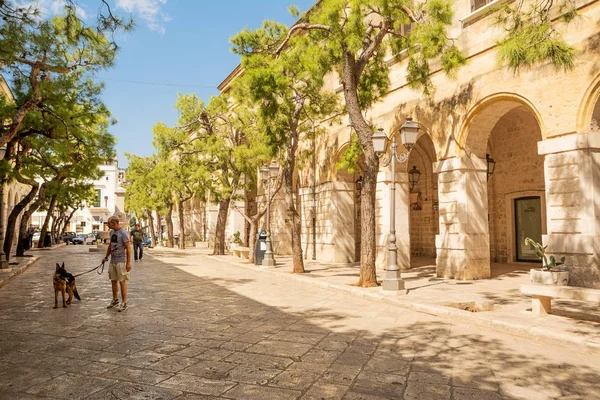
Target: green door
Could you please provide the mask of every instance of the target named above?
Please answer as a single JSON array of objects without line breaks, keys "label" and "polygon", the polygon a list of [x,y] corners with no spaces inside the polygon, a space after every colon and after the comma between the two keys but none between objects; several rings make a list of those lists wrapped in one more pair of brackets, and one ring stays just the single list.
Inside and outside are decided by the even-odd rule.
[{"label": "green door", "polygon": [[518,198],[514,200],[515,218],[515,225],[516,249],[517,261],[529,261],[540,262],[534,250],[524,244],[524,240],[528,237],[539,243],[542,243],[542,226],[541,201],[539,196],[534,197],[528,197]]}]

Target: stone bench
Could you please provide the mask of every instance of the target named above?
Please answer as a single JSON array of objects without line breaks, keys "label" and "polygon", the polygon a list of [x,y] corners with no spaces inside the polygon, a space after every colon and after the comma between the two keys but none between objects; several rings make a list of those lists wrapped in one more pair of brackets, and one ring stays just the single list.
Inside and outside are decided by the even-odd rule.
[{"label": "stone bench", "polygon": [[236,247],[232,247],[232,250],[235,257],[249,259],[249,247],[235,246]]},{"label": "stone bench", "polygon": [[520,287],[520,293],[532,295],[532,311],[534,316],[538,316],[547,314],[551,314],[551,298],[557,298],[600,303],[600,290],[594,289],[570,286],[539,285],[533,284],[525,284]]}]

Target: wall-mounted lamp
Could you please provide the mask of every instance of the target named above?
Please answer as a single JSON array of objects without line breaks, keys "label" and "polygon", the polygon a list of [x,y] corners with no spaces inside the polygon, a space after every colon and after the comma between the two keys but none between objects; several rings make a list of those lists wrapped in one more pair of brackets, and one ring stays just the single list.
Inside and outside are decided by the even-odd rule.
[{"label": "wall-mounted lamp", "polygon": [[495,161],[489,154],[486,154],[487,173],[487,177],[488,181],[489,179],[492,175],[494,172],[496,162]]},{"label": "wall-mounted lamp", "polygon": [[408,175],[409,175],[410,191],[412,192],[413,189],[416,184],[419,181],[421,173],[416,167],[417,166],[413,166],[413,168],[409,170]]}]

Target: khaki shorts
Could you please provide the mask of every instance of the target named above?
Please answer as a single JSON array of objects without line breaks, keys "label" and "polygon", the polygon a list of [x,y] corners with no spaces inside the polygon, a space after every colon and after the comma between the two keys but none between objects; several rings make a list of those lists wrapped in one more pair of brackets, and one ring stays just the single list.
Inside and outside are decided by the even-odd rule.
[{"label": "khaki shorts", "polygon": [[129,273],[126,269],[126,263],[124,262],[121,263],[117,262],[109,262],[109,279],[112,281],[124,281],[129,280]]}]

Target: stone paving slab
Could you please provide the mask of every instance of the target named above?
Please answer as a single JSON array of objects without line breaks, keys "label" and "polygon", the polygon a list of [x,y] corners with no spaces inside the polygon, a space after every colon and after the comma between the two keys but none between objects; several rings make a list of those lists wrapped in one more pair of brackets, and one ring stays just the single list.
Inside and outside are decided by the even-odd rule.
[{"label": "stone paving slab", "polygon": [[10,262],[10,272],[0,272],[0,289],[13,278],[18,275],[24,272],[25,270],[39,259],[39,256],[32,256],[28,257],[11,257]]},{"label": "stone paving slab", "polygon": [[74,245],[47,254],[0,290],[0,399],[206,399],[469,399],[600,399],[600,365],[596,356],[580,352],[578,348],[542,343],[403,308],[389,302],[365,298],[288,278],[289,274],[266,274],[198,254],[149,251],[142,263],[134,263],[129,288],[129,309],[124,313],[105,309],[110,299],[110,284],[105,273],[79,276],[77,283],[82,299],[65,309],[53,309],[52,275],[54,262],[65,261],[70,273],[80,273],[99,263],[96,255]]},{"label": "stone paving slab", "polygon": [[[557,315],[548,315],[536,318],[531,315],[531,297],[520,293],[519,285],[529,283],[528,272],[529,265],[495,264],[494,268],[499,271],[494,279],[467,282],[434,278],[435,265],[427,265],[428,259],[416,259],[417,268],[413,271],[409,270],[402,273],[410,293],[404,296],[386,293],[379,288],[359,288],[351,285],[359,279],[357,265],[338,265],[324,264],[306,261],[305,269],[310,273],[302,274],[292,274],[291,261],[290,257],[278,257],[278,268],[267,268],[253,265],[232,256],[211,256],[207,250],[196,250],[197,253],[262,273],[280,275],[302,282],[318,285],[325,288],[343,291],[356,296],[382,301],[415,311],[454,320],[459,320],[472,325],[532,339],[548,344],[575,346],[587,352],[600,353],[600,306],[593,303],[553,300],[553,312]],[[490,307],[490,311],[478,312],[465,311],[457,307],[469,308],[469,307]],[[181,250],[161,248],[157,251],[176,252]],[[384,276],[384,271],[380,270],[378,276]]]}]

